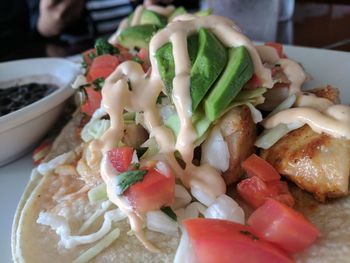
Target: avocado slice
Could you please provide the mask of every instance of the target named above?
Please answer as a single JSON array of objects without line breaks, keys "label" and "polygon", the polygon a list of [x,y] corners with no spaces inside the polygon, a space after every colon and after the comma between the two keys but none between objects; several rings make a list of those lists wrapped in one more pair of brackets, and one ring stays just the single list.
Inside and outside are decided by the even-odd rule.
[{"label": "avocado slice", "polygon": [[141,14],[140,23],[141,25],[146,24],[152,24],[157,26],[160,28],[162,28],[166,26],[167,24],[167,17],[164,16],[156,13],[152,11],[145,9],[144,9]]},{"label": "avocado slice", "polygon": [[212,85],[219,76],[226,64],[227,60],[227,52],[225,48],[221,43],[215,36],[215,35],[205,28],[201,28],[198,33],[199,37],[199,46],[197,56],[195,61],[192,67],[190,77],[191,82],[190,91],[192,99],[192,108],[194,112]]},{"label": "avocado slice", "polygon": [[[192,120],[193,126],[197,134],[197,140],[203,136],[210,126],[211,122],[206,116],[203,111],[196,111],[192,116]],[[165,126],[171,129],[176,137],[177,137],[180,130],[180,120],[177,114],[175,113],[169,117],[165,124]]]},{"label": "avocado slice", "polygon": [[216,120],[222,114],[239,92],[247,81],[251,78],[254,72],[254,66],[250,56],[247,50],[243,45],[237,48],[233,47],[229,49],[229,56],[227,65],[224,71],[220,77],[216,82],[204,102],[205,113],[208,119],[212,121]]},{"label": "avocado slice", "polygon": [[[218,77],[226,64],[227,58],[227,52],[225,48],[215,36],[209,31],[207,29],[201,28],[198,33],[188,37],[187,42],[187,46],[192,67],[190,74],[190,82],[191,80],[190,92],[192,100],[192,109],[195,111],[207,92]],[[156,56],[158,68],[162,79],[165,85],[168,96],[171,97],[173,86],[172,82],[175,75],[175,68],[171,43],[167,43],[156,51]]]},{"label": "avocado slice", "polygon": [[175,17],[180,15],[185,14],[187,13],[186,9],[184,7],[180,6],[179,8],[178,6],[168,18],[168,20],[169,22],[173,20]]},{"label": "avocado slice", "polygon": [[[168,42],[161,47],[156,51],[156,58],[159,71],[162,79],[165,85],[167,94],[171,99],[171,95],[173,87],[172,81],[175,76],[175,67],[173,55],[172,43]],[[192,34],[187,39],[187,47],[191,63],[192,66],[197,56],[198,46],[198,34]]]},{"label": "avocado slice", "polygon": [[135,48],[133,47],[142,48],[148,48],[149,43],[153,35],[157,32],[158,28],[157,26],[149,24],[144,24],[146,25],[140,25],[129,27],[125,29],[119,34],[117,39],[120,44],[125,47],[130,48]]}]

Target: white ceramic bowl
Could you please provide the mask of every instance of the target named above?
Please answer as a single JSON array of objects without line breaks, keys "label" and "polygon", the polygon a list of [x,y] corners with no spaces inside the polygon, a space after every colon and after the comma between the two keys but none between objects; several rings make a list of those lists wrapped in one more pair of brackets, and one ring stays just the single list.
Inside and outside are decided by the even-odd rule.
[{"label": "white ceramic bowl", "polygon": [[40,58],[36,59],[29,59],[0,63],[0,87],[3,88],[34,82],[39,83],[54,84],[59,88],[42,99],[9,114],[0,117],[0,166],[14,160],[32,149],[34,145],[44,136],[55,122],[61,111],[67,98],[73,94],[73,90],[70,85],[80,71],[80,67],[76,64],[64,59],[56,58]]}]

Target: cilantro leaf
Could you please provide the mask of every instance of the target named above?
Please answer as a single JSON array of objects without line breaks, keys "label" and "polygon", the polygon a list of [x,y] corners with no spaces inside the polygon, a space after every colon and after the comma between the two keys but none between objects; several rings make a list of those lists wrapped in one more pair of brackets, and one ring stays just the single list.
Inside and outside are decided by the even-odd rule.
[{"label": "cilantro leaf", "polygon": [[168,207],[162,207],[160,210],[172,219],[172,220],[177,221],[177,216],[173,210],[172,211],[171,207],[167,206]]},{"label": "cilantro leaf", "polygon": [[96,52],[97,56],[99,56],[105,54],[111,54],[109,55],[119,54],[119,49],[110,44],[107,40],[103,38],[100,38],[96,40],[95,45]]},{"label": "cilantro leaf", "polygon": [[142,181],[147,172],[146,170],[131,170],[120,174],[115,177],[116,190],[118,195],[120,195],[124,193],[130,186],[140,181]]},{"label": "cilantro leaf", "polygon": [[95,85],[95,90],[101,90],[104,84],[105,80],[103,77],[101,77],[96,79],[93,81],[94,87]]}]

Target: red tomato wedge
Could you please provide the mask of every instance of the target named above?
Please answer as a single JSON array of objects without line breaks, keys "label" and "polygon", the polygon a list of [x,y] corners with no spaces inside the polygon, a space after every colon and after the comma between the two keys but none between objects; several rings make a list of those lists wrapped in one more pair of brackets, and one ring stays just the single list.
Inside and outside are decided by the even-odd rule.
[{"label": "red tomato wedge", "polygon": [[142,182],[138,182],[131,186],[124,194],[131,204],[134,209],[139,212],[143,213],[154,210],[159,210],[163,206],[167,206],[171,205],[174,199],[175,189],[175,177],[169,170],[167,174],[164,174],[152,167],[145,176]]},{"label": "red tomato wedge", "polygon": [[87,74],[87,79],[90,83],[97,79],[102,77],[103,78],[107,78],[115,69],[119,64],[120,63],[119,59],[115,56],[109,55],[110,54],[106,54],[94,58],[90,67]]},{"label": "red tomato wedge", "polygon": [[198,263],[214,263],[218,262],[223,263],[232,263],[230,262],[241,263],[255,262],[264,263],[289,263],[294,262],[283,251],[271,244],[257,237],[251,227],[224,220],[197,218],[186,220],[183,223],[188,233]]},{"label": "red tomato wedge", "polygon": [[92,88],[87,88],[85,89],[87,96],[87,98],[84,104],[82,105],[81,106],[81,112],[85,113],[90,116],[94,115],[93,114],[100,106],[102,98],[102,95],[100,91],[97,91]]},{"label": "red tomato wedge", "polygon": [[90,56],[91,53],[93,56],[96,56],[96,52],[95,49],[89,49],[82,53],[83,59],[85,63],[89,66],[91,65],[92,61],[91,57]]},{"label": "red tomato wedge", "polygon": [[237,188],[238,193],[243,199],[247,203],[252,207],[256,209],[257,208],[264,204],[267,198],[273,198],[280,201],[285,203],[286,205],[293,206],[294,204],[294,199],[289,191],[287,183],[278,180],[271,182],[265,182],[258,177],[254,176],[249,178],[245,179],[238,183]]},{"label": "red tomato wedge", "polygon": [[255,154],[253,154],[245,160],[242,164],[243,169],[247,172],[248,177],[258,176],[256,177],[258,177],[265,182],[268,182],[281,179],[279,173],[275,170],[273,166],[263,159]]},{"label": "red tomato wedge", "polygon": [[272,199],[268,199],[265,204],[252,213],[248,220],[248,223],[259,236],[277,245],[286,251],[292,253],[300,252],[312,245],[320,234],[317,228],[304,217],[303,215],[289,207],[280,203]]},{"label": "red tomato wedge", "polygon": [[284,54],[283,45],[279,43],[273,42],[266,42],[265,45],[268,46],[275,48],[280,58],[286,58],[288,57]]},{"label": "red tomato wedge", "polygon": [[250,80],[246,83],[246,88],[251,89],[256,88],[260,86],[261,86],[262,83],[258,76],[254,73]]},{"label": "red tomato wedge", "polygon": [[124,172],[128,170],[129,166],[131,163],[134,149],[131,147],[119,147],[111,150],[107,152],[107,155],[109,160],[114,168],[119,172]]}]

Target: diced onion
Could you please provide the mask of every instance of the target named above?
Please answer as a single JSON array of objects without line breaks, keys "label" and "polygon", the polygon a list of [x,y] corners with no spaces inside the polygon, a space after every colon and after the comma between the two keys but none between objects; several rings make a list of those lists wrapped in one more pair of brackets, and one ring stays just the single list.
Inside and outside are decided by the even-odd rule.
[{"label": "diced onion", "polygon": [[195,256],[187,231],[184,229],[183,229],[179,245],[176,252],[175,257],[173,262],[176,263],[191,263],[196,262],[195,257]]},{"label": "diced onion", "polygon": [[224,194],[217,198],[213,204],[209,206],[207,210],[205,211],[204,216],[207,218],[213,218],[227,220],[243,224],[245,223],[244,216],[244,212],[242,208],[230,197]]},{"label": "diced onion", "polygon": [[88,262],[108,247],[118,238],[120,234],[120,230],[117,228],[113,230],[96,244],[96,245],[83,252],[79,257],[74,260],[73,259],[73,263],[84,263]]},{"label": "diced onion", "polygon": [[207,206],[210,206],[213,202],[214,204],[215,199],[210,195],[206,193],[199,188],[194,186],[191,187],[191,192],[192,196],[193,196],[201,203]]},{"label": "diced onion", "polygon": [[186,207],[184,212],[184,216],[183,220],[186,219],[194,218],[198,218],[201,213],[203,216],[207,208],[202,204],[198,202],[192,202]]},{"label": "diced onion", "polygon": [[214,127],[209,136],[202,146],[202,152],[201,165],[206,163],[220,171],[226,171],[229,167],[229,163],[230,155],[229,151],[228,146],[222,135],[219,127]]},{"label": "diced onion", "polygon": [[78,75],[72,85],[71,85],[73,89],[77,89],[84,85],[88,84],[85,76],[83,75]]},{"label": "diced onion", "polygon": [[175,187],[175,200],[173,204],[171,206],[172,209],[174,210],[185,207],[186,206],[191,202],[192,198],[191,196],[186,189],[182,185],[176,184]]},{"label": "diced onion", "polygon": [[254,122],[254,123],[258,123],[262,121],[263,119],[261,112],[257,109],[250,103],[249,102],[245,104],[249,107],[251,114],[252,118]]},{"label": "diced onion", "polygon": [[147,221],[147,228],[150,230],[162,233],[168,235],[177,236],[178,234],[178,224],[162,211],[150,211],[146,213]]}]

